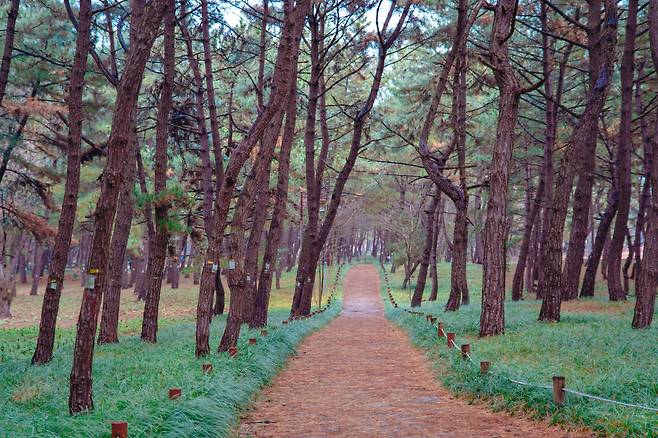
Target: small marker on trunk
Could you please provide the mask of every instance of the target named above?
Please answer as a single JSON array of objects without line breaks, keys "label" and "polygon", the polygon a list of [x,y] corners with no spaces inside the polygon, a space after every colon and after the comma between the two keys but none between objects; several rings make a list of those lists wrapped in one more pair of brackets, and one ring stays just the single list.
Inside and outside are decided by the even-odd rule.
[{"label": "small marker on trunk", "polygon": [[114,438],[127,438],[128,436],[128,423],[126,422],[120,421],[122,422],[112,422],[111,425],[111,437]]}]

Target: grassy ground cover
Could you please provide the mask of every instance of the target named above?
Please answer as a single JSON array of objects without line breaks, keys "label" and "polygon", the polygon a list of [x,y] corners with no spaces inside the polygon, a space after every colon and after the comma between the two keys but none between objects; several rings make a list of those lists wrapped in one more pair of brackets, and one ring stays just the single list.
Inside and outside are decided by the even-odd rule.
[{"label": "grassy ground cover", "polygon": [[[225,354],[211,354],[207,359],[197,360],[194,356],[194,322],[186,314],[177,319],[174,315],[162,320],[156,345],[143,344],[138,337],[140,320],[128,318],[121,323],[122,336],[118,345],[97,345],[94,362],[94,412],[72,417],[67,414],[68,383],[74,333],[72,328],[58,329],[58,348],[52,362],[48,366],[34,367],[29,364],[36,332],[36,327],[0,328],[1,363],[0,372],[0,437],[90,437],[109,436],[110,421],[128,421],[130,436],[215,437],[225,435],[236,422],[241,409],[250,402],[252,396],[276,374],[303,338],[336,316],[340,308],[340,300],[336,300],[327,311],[307,320],[281,324],[288,315],[294,281],[293,272],[283,275],[281,290],[273,292],[268,335],[262,337],[258,331],[244,329],[238,345],[239,353],[235,359]],[[225,323],[225,315],[214,319],[211,329],[211,346],[216,349]],[[170,401],[167,394],[170,387],[180,387],[183,392],[181,399]],[[201,372],[201,363],[213,363],[213,372],[207,375]],[[173,292],[165,288],[164,294],[186,294],[183,290]],[[257,338],[257,345],[247,345],[250,337]],[[334,272],[327,277],[328,286],[333,284]],[[186,285],[188,295],[194,295],[197,291]],[[337,289],[338,298],[342,291],[342,276]]]},{"label": "grassy ground cover", "polygon": [[[567,387],[580,391],[620,401],[658,407],[658,326],[647,330],[633,330],[630,326],[633,308],[632,297],[627,303],[607,303],[604,285],[599,285],[597,297],[564,305],[561,322],[555,325],[537,322],[540,302],[529,296],[524,302],[506,302],[506,333],[501,336],[478,339],[481,292],[481,268],[475,265],[468,266],[468,277],[472,303],[456,312],[443,312],[449,289],[450,264],[440,264],[439,302],[423,302],[421,310],[435,315],[446,325],[446,331],[456,332],[457,344],[470,343],[473,365],[463,360],[457,350],[447,350],[445,338],[437,339],[436,330],[421,316],[415,316],[386,304],[387,316],[407,331],[415,344],[426,351],[443,383],[454,392],[488,400],[495,409],[521,410],[534,417],[549,418],[556,423],[584,425],[602,435],[623,436],[658,436],[658,413],[632,408],[627,408],[569,395],[565,406],[559,409],[553,405],[551,391],[533,386],[523,386],[510,382],[509,378],[540,386],[550,386],[553,374],[566,376]],[[401,290],[402,274],[388,274],[392,292],[400,307],[409,307],[410,290]],[[484,377],[479,374],[480,360],[492,361],[491,372]],[[382,281],[382,294],[386,286]]]}]

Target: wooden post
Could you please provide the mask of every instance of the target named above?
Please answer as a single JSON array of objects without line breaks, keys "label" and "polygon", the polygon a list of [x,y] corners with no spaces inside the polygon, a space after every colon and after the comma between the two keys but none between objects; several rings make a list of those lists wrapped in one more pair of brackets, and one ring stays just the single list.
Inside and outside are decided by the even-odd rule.
[{"label": "wooden post", "polygon": [[288,324],[288,320],[283,320],[282,323],[283,325],[287,325]]},{"label": "wooden post", "polygon": [[261,336],[266,336],[268,335],[268,331],[264,329],[260,331]]},{"label": "wooden post", "polygon": [[238,351],[237,347],[231,347],[227,350],[231,358],[236,357],[238,353]]},{"label": "wooden post", "polygon": [[256,338],[250,338],[249,341],[249,345],[255,345],[257,342]]},{"label": "wooden post", "polygon": [[481,374],[487,374],[490,367],[490,362],[488,361],[481,361],[480,364],[480,370]]},{"label": "wooden post", "polygon": [[126,422],[112,422],[111,425],[111,437],[114,438],[128,438],[128,423]]},{"label": "wooden post", "polygon": [[437,333],[438,337],[444,337],[446,336],[444,331],[444,327],[443,323],[439,322],[438,325]]},{"label": "wooden post", "polygon": [[176,399],[180,397],[182,393],[182,390],[179,388],[171,388],[168,393],[169,399],[174,400],[172,399]]},{"label": "wooden post", "polygon": [[202,371],[207,374],[212,372],[212,364],[208,363],[204,363],[206,364],[202,364]]},{"label": "wooden post", "polygon": [[461,347],[462,358],[467,359],[469,357],[470,349],[470,344],[462,344]]},{"label": "wooden post", "polygon": [[565,384],[565,376],[553,376],[553,396],[555,404],[559,406],[563,405],[565,401],[565,394],[564,390]]},{"label": "wooden post", "polygon": [[448,348],[452,348],[454,344],[455,334],[456,333],[450,332],[448,333],[447,334],[447,346]]}]

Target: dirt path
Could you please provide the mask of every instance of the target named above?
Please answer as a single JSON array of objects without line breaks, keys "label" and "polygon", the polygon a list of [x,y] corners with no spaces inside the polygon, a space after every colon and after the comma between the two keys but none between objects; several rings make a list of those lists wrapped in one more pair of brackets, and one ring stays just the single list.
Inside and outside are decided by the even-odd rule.
[{"label": "dirt path", "polygon": [[287,367],[261,395],[240,426],[239,436],[274,437],[556,437],[575,436],[539,423],[501,413],[492,413],[483,406],[474,406],[454,397],[440,386],[422,352],[412,347],[406,335],[385,318],[379,292],[379,276],[374,266],[360,265],[348,271],[345,287],[344,308],[340,316],[325,328],[306,339],[299,347],[299,354],[290,361]]}]

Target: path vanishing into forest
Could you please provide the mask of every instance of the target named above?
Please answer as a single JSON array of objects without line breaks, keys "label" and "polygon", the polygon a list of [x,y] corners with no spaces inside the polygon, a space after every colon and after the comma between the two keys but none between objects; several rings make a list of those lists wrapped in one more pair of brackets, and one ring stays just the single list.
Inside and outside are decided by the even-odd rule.
[{"label": "path vanishing into forest", "polygon": [[371,265],[358,265],[348,272],[345,282],[344,307],[340,316],[323,329],[308,337],[298,348],[298,354],[262,393],[251,410],[244,415],[238,434],[242,437],[458,437],[581,437],[590,435],[570,433],[503,412],[493,413],[483,405],[470,405],[441,387],[423,353],[412,346],[408,337],[384,316],[378,271]]}]

